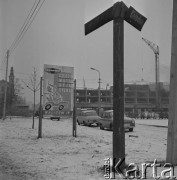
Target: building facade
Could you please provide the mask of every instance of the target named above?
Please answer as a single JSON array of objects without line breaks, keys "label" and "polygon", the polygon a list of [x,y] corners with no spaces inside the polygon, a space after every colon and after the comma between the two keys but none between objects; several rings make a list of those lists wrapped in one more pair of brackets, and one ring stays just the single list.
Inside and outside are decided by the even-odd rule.
[{"label": "building facade", "polygon": [[[124,87],[124,91],[125,103],[124,105],[126,114],[127,113],[132,113],[139,114],[146,111],[152,112],[161,111],[168,111],[169,99],[169,84],[165,83],[159,83],[158,100],[158,106],[157,108],[157,104],[156,83],[150,83],[144,84],[146,83],[136,84],[138,83],[134,84],[125,84]],[[98,93],[98,89],[89,89],[85,88],[83,89],[77,89],[76,92],[76,104],[78,108],[91,108],[98,109],[99,99]],[[101,89],[100,92],[100,102],[102,110],[113,109],[113,87],[108,88],[110,89]]]}]

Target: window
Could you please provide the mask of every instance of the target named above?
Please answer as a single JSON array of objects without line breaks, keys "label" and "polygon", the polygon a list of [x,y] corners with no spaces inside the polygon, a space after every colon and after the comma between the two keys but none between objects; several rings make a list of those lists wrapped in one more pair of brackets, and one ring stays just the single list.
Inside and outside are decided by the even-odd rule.
[{"label": "window", "polygon": [[113,112],[106,112],[103,114],[103,118],[112,118],[113,116]]},{"label": "window", "polygon": [[2,85],[1,90],[1,92],[4,92],[4,87]]},{"label": "window", "polygon": [[96,112],[94,111],[90,111],[92,112],[86,112],[86,114],[84,115],[89,116],[97,116]]}]

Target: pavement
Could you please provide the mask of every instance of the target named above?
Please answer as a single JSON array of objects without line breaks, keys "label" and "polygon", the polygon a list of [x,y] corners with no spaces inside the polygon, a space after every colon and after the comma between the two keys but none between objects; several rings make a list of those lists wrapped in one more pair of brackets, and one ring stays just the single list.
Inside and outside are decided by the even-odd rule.
[{"label": "pavement", "polygon": [[156,127],[160,127],[164,128],[162,127],[167,128],[168,126],[168,119],[162,119],[164,120],[160,119],[161,120],[157,119],[135,119],[136,124],[143,125],[152,126]]},{"label": "pavement", "polygon": [[[35,118],[35,128],[31,130],[32,118],[12,118],[5,121],[0,121],[0,180],[56,180],[62,179],[73,180],[99,180],[104,179],[104,174],[103,170],[99,169],[103,167],[105,157],[112,157],[112,131],[102,130],[97,127],[77,126],[77,138],[72,137],[72,121],[71,119],[56,121],[52,121],[47,119],[43,119],[43,138],[37,140],[38,128],[38,120]],[[148,162],[152,164],[155,158],[160,163],[164,163],[166,158],[167,136],[167,131],[168,119],[161,120],[153,119],[135,119],[136,125],[134,132],[125,132],[125,143],[126,163],[134,163],[138,164],[140,168],[142,163]],[[148,180],[153,180],[152,175],[152,171],[149,167],[147,174]],[[158,167],[158,176],[164,168]],[[174,173],[177,177],[177,167],[175,167]]]},{"label": "pavement", "polygon": [[6,173],[2,170],[0,168],[0,180],[25,180],[19,177],[14,177],[14,175],[9,175],[11,174]]}]

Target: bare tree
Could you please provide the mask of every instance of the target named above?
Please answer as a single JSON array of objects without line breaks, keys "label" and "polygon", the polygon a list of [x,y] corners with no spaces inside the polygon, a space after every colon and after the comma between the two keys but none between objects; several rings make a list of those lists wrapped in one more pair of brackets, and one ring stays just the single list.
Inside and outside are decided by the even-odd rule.
[{"label": "bare tree", "polygon": [[40,86],[40,82],[38,78],[37,77],[37,70],[34,66],[33,68],[33,74],[30,76],[29,83],[24,82],[24,83],[28,89],[30,89],[33,93],[34,97],[33,110],[33,116],[32,129],[34,129],[34,123],[35,109],[35,96],[36,92],[40,89],[39,86]]}]

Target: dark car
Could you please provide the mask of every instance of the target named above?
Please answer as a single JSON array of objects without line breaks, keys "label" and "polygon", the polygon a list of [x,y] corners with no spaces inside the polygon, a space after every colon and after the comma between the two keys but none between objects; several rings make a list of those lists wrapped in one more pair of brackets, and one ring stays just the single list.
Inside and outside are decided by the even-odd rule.
[{"label": "dark car", "polygon": [[97,126],[99,125],[99,121],[98,121],[101,117],[98,116],[95,110],[82,110],[78,113],[77,114],[77,122],[79,126],[81,124],[91,126],[93,124],[97,124]]},{"label": "dark car", "polygon": [[[112,131],[113,127],[113,110],[106,110],[108,111],[104,111],[104,112],[101,119],[99,121],[100,129],[111,129]],[[135,126],[135,120],[132,118],[130,118],[126,116],[124,116],[124,128],[125,130],[129,130],[130,132],[133,131],[133,130]]]}]

